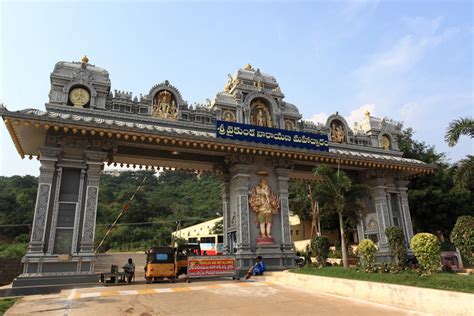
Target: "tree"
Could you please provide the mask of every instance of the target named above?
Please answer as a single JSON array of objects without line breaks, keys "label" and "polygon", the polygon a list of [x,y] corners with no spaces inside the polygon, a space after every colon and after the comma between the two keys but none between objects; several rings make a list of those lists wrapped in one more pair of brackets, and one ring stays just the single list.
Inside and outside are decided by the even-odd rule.
[{"label": "tree", "polygon": [[315,180],[310,182],[301,180],[295,180],[290,183],[289,193],[290,199],[290,209],[302,220],[311,220],[311,230],[310,239],[321,234],[320,223],[320,210],[317,198],[318,193]]},{"label": "tree", "polygon": [[456,189],[468,191],[472,193],[474,189],[474,156],[468,154],[467,158],[463,159],[458,162],[457,166],[455,166],[456,170],[454,177],[454,184]]},{"label": "tree", "polygon": [[223,220],[218,220],[220,221],[215,222],[214,226],[210,229],[210,234],[215,234],[220,235],[218,234],[223,234]]},{"label": "tree", "polygon": [[[454,225],[456,218],[462,215],[473,215],[473,210],[471,206],[474,204],[474,196],[472,193],[472,187],[468,190],[459,190],[455,180],[456,174],[462,174],[457,172],[463,165],[462,163],[457,166],[450,166],[446,163],[444,153],[438,153],[434,147],[413,139],[413,130],[410,128],[402,131],[398,139],[400,149],[403,153],[403,157],[415,159],[436,165],[433,173],[429,174],[419,175],[411,178],[408,187],[408,195],[411,215],[413,222],[413,227],[415,232],[430,232],[442,235],[447,238]],[[471,184],[473,181],[461,180]],[[467,175],[472,173],[466,172]]]},{"label": "tree", "polygon": [[360,184],[353,184],[349,176],[344,172],[339,170],[335,170],[326,165],[320,165],[313,171],[318,179],[318,190],[320,193],[320,204],[322,209],[335,212],[338,215],[341,240],[341,247],[342,259],[344,268],[348,268],[347,251],[345,233],[344,216],[360,218],[361,214],[365,211],[365,199],[368,195],[368,190],[367,186]]},{"label": "tree", "polygon": [[456,145],[461,135],[466,135],[472,138],[474,137],[474,120],[470,117],[462,118],[452,121],[449,125],[445,135],[445,140],[451,148]]}]

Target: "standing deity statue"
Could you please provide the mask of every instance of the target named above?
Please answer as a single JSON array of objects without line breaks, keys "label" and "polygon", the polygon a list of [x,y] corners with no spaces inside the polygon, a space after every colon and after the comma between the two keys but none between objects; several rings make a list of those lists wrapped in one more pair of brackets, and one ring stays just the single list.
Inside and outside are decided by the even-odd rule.
[{"label": "standing deity statue", "polygon": [[263,239],[271,239],[272,216],[278,212],[280,205],[279,199],[272,191],[268,184],[267,180],[263,178],[260,181],[259,185],[255,187],[251,190],[250,195],[249,202],[253,210],[256,214],[257,219],[260,231],[260,237]]}]

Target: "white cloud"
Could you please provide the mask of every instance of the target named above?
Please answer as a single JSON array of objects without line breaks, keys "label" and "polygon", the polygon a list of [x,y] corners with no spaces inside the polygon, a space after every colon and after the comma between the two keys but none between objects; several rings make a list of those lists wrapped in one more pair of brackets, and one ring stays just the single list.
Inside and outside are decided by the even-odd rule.
[{"label": "white cloud", "polygon": [[358,108],[350,112],[349,116],[346,117],[346,120],[350,127],[354,126],[354,122],[356,122],[361,121],[364,117],[366,112],[368,111],[373,116],[375,112],[375,105],[373,104],[363,104]]},{"label": "white cloud", "polygon": [[315,123],[320,123],[325,124],[328,117],[328,114],[324,112],[320,112],[320,113],[312,115],[309,119],[306,119]]},{"label": "white cloud", "polygon": [[416,103],[406,103],[401,107],[400,111],[401,117],[404,122],[411,122],[420,114],[421,110],[418,104]]},{"label": "white cloud", "polygon": [[434,19],[429,19],[418,17],[414,18],[404,18],[401,22],[400,29],[405,33],[393,41],[393,45],[386,47],[374,52],[367,62],[359,67],[354,73],[354,79],[358,87],[357,103],[373,103],[377,104],[379,112],[393,115],[393,110],[402,102],[409,102],[403,98],[410,94],[413,86],[410,81],[411,73],[417,73],[417,65],[436,48],[453,37],[459,30],[455,28],[442,28],[443,17],[439,17]]}]

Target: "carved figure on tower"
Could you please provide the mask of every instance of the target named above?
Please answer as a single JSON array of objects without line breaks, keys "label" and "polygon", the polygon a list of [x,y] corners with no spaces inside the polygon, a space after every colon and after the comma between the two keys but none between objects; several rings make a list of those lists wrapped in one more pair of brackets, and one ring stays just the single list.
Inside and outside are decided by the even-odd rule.
[{"label": "carved figure on tower", "polygon": [[259,100],[257,100],[252,103],[252,122],[254,125],[266,127],[272,127],[273,125],[270,113],[267,107],[264,103]]},{"label": "carved figure on tower", "polygon": [[277,214],[280,207],[280,203],[279,199],[275,193],[271,189],[268,184],[267,180],[264,178],[260,180],[259,185],[255,187],[251,190],[250,195],[249,202],[253,210],[256,214],[256,217],[258,222],[258,226],[260,230],[260,238],[257,239],[257,243],[260,240],[268,242],[274,242],[271,235],[272,223],[272,218],[273,214]]},{"label": "carved figure on tower", "polygon": [[153,102],[153,116],[154,116],[166,119],[170,118],[175,120],[177,117],[177,110],[176,103],[172,95],[169,91],[163,90],[156,95]]},{"label": "carved figure on tower", "polygon": [[344,142],[345,135],[343,126],[339,123],[333,122],[331,125],[331,139],[333,142],[342,143]]}]

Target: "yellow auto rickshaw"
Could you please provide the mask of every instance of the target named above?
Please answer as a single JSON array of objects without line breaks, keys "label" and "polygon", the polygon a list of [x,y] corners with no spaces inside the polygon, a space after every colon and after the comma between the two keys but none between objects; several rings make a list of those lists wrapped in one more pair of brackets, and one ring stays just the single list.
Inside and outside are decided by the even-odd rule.
[{"label": "yellow auto rickshaw", "polygon": [[158,281],[167,278],[170,282],[174,283],[178,275],[178,265],[176,259],[176,249],[172,247],[151,247],[146,253],[145,278],[147,283],[151,283],[153,281]]}]

